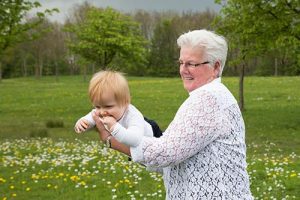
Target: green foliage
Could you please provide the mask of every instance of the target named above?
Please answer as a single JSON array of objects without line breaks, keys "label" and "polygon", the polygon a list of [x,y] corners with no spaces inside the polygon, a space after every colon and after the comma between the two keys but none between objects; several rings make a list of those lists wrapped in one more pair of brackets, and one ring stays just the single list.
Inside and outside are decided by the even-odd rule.
[{"label": "green foliage", "polygon": [[114,58],[118,57],[136,64],[137,65],[142,66],[145,61],[145,57],[146,49],[145,51],[146,40],[141,35],[139,25],[130,18],[130,17],[110,8],[102,9],[92,7],[88,9],[85,19],[77,24],[72,24],[66,30],[76,35],[75,39],[69,42],[70,49],[75,53],[80,55],[89,61],[94,62],[101,67],[106,67],[112,62]]},{"label": "green foliage", "polygon": [[297,66],[299,67],[299,62],[297,58],[299,56],[300,36],[300,27],[299,22],[300,18],[299,1],[295,0],[287,1],[269,1],[253,0],[249,1],[241,0],[228,0],[222,9],[220,14],[216,19],[214,24],[217,29],[217,31],[225,35],[229,40],[230,50],[235,55],[231,60],[231,65],[237,65],[257,56],[266,55],[266,53],[270,53],[274,54],[279,58],[283,58],[292,60],[292,62],[286,64]]},{"label": "green foliage", "polygon": [[178,36],[175,30],[174,25],[171,20],[164,20],[160,23],[156,25],[154,32],[154,35],[152,39],[151,46],[151,55],[149,59],[150,61],[150,68],[149,73],[153,75],[160,76],[173,76],[178,74],[177,60],[178,58],[178,49],[177,45],[176,40]]},{"label": "green foliage", "polygon": [[26,14],[33,8],[37,8],[41,6],[39,2],[34,2],[26,0],[2,0],[0,3],[0,56],[4,50],[11,46],[24,40],[28,39],[26,32],[39,24],[45,18],[46,14],[50,14],[55,11],[59,11],[56,9],[48,10],[48,9],[43,12],[37,12],[37,21],[25,23],[24,22]]}]

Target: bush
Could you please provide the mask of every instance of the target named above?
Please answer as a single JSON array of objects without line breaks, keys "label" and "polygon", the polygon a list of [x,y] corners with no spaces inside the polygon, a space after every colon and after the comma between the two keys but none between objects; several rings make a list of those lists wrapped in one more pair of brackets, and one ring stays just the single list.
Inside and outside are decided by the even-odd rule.
[{"label": "bush", "polygon": [[32,130],[29,135],[29,137],[42,137],[40,138],[48,137],[48,130],[46,129],[34,129],[36,130]]},{"label": "bush", "polygon": [[64,126],[64,122],[61,120],[48,120],[46,123],[46,127],[49,128],[63,128]]}]

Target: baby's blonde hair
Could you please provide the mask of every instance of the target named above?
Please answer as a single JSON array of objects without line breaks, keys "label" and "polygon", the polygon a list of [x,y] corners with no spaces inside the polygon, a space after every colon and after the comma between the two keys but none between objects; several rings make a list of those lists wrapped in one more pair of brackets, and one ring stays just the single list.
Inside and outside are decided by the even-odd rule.
[{"label": "baby's blonde hair", "polygon": [[122,73],[120,72],[109,70],[104,70],[96,73],[95,73],[90,81],[89,88],[89,96],[92,103],[97,103],[101,104],[103,95],[104,94],[108,92],[112,92],[116,101],[119,105],[125,106],[129,104],[130,102],[130,93],[128,83],[126,79]]}]

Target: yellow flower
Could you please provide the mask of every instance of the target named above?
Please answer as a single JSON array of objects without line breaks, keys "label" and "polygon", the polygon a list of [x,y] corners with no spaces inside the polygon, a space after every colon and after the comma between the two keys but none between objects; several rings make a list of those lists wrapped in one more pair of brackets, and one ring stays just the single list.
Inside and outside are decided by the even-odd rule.
[{"label": "yellow flower", "polygon": [[129,183],[131,182],[127,179],[125,179],[124,181],[125,183]]},{"label": "yellow flower", "polygon": [[84,186],[87,184],[83,181],[81,181],[80,184]]},{"label": "yellow flower", "polygon": [[15,188],[12,184],[12,186],[10,186],[10,189],[14,189]]},{"label": "yellow flower", "polygon": [[12,196],[15,197],[18,195],[15,193],[13,193]]},{"label": "yellow flower", "polygon": [[5,179],[1,178],[0,179],[0,184],[1,182],[4,183],[7,181]]},{"label": "yellow flower", "polygon": [[292,173],[290,176],[290,177],[294,177],[298,175],[296,173]]},{"label": "yellow flower", "polygon": [[27,192],[31,190],[28,186],[26,189]]},{"label": "yellow flower", "polygon": [[78,176],[74,175],[75,176],[71,176],[70,179],[75,182],[79,181],[80,179]]},{"label": "yellow flower", "polygon": [[33,174],[31,176],[32,179],[39,179],[39,175]]}]

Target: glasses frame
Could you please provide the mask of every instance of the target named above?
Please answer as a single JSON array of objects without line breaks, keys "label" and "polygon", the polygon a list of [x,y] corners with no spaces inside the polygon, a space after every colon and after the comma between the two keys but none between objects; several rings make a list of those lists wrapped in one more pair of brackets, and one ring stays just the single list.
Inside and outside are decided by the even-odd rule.
[{"label": "glasses frame", "polygon": [[194,63],[186,62],[178,61],[179,67],[183,66],[189,68],[194,68],[198,67],[202,65],[209,64],[210,62],[209,61],[201,62],[203,63],[198,63],[192,64]]}]

